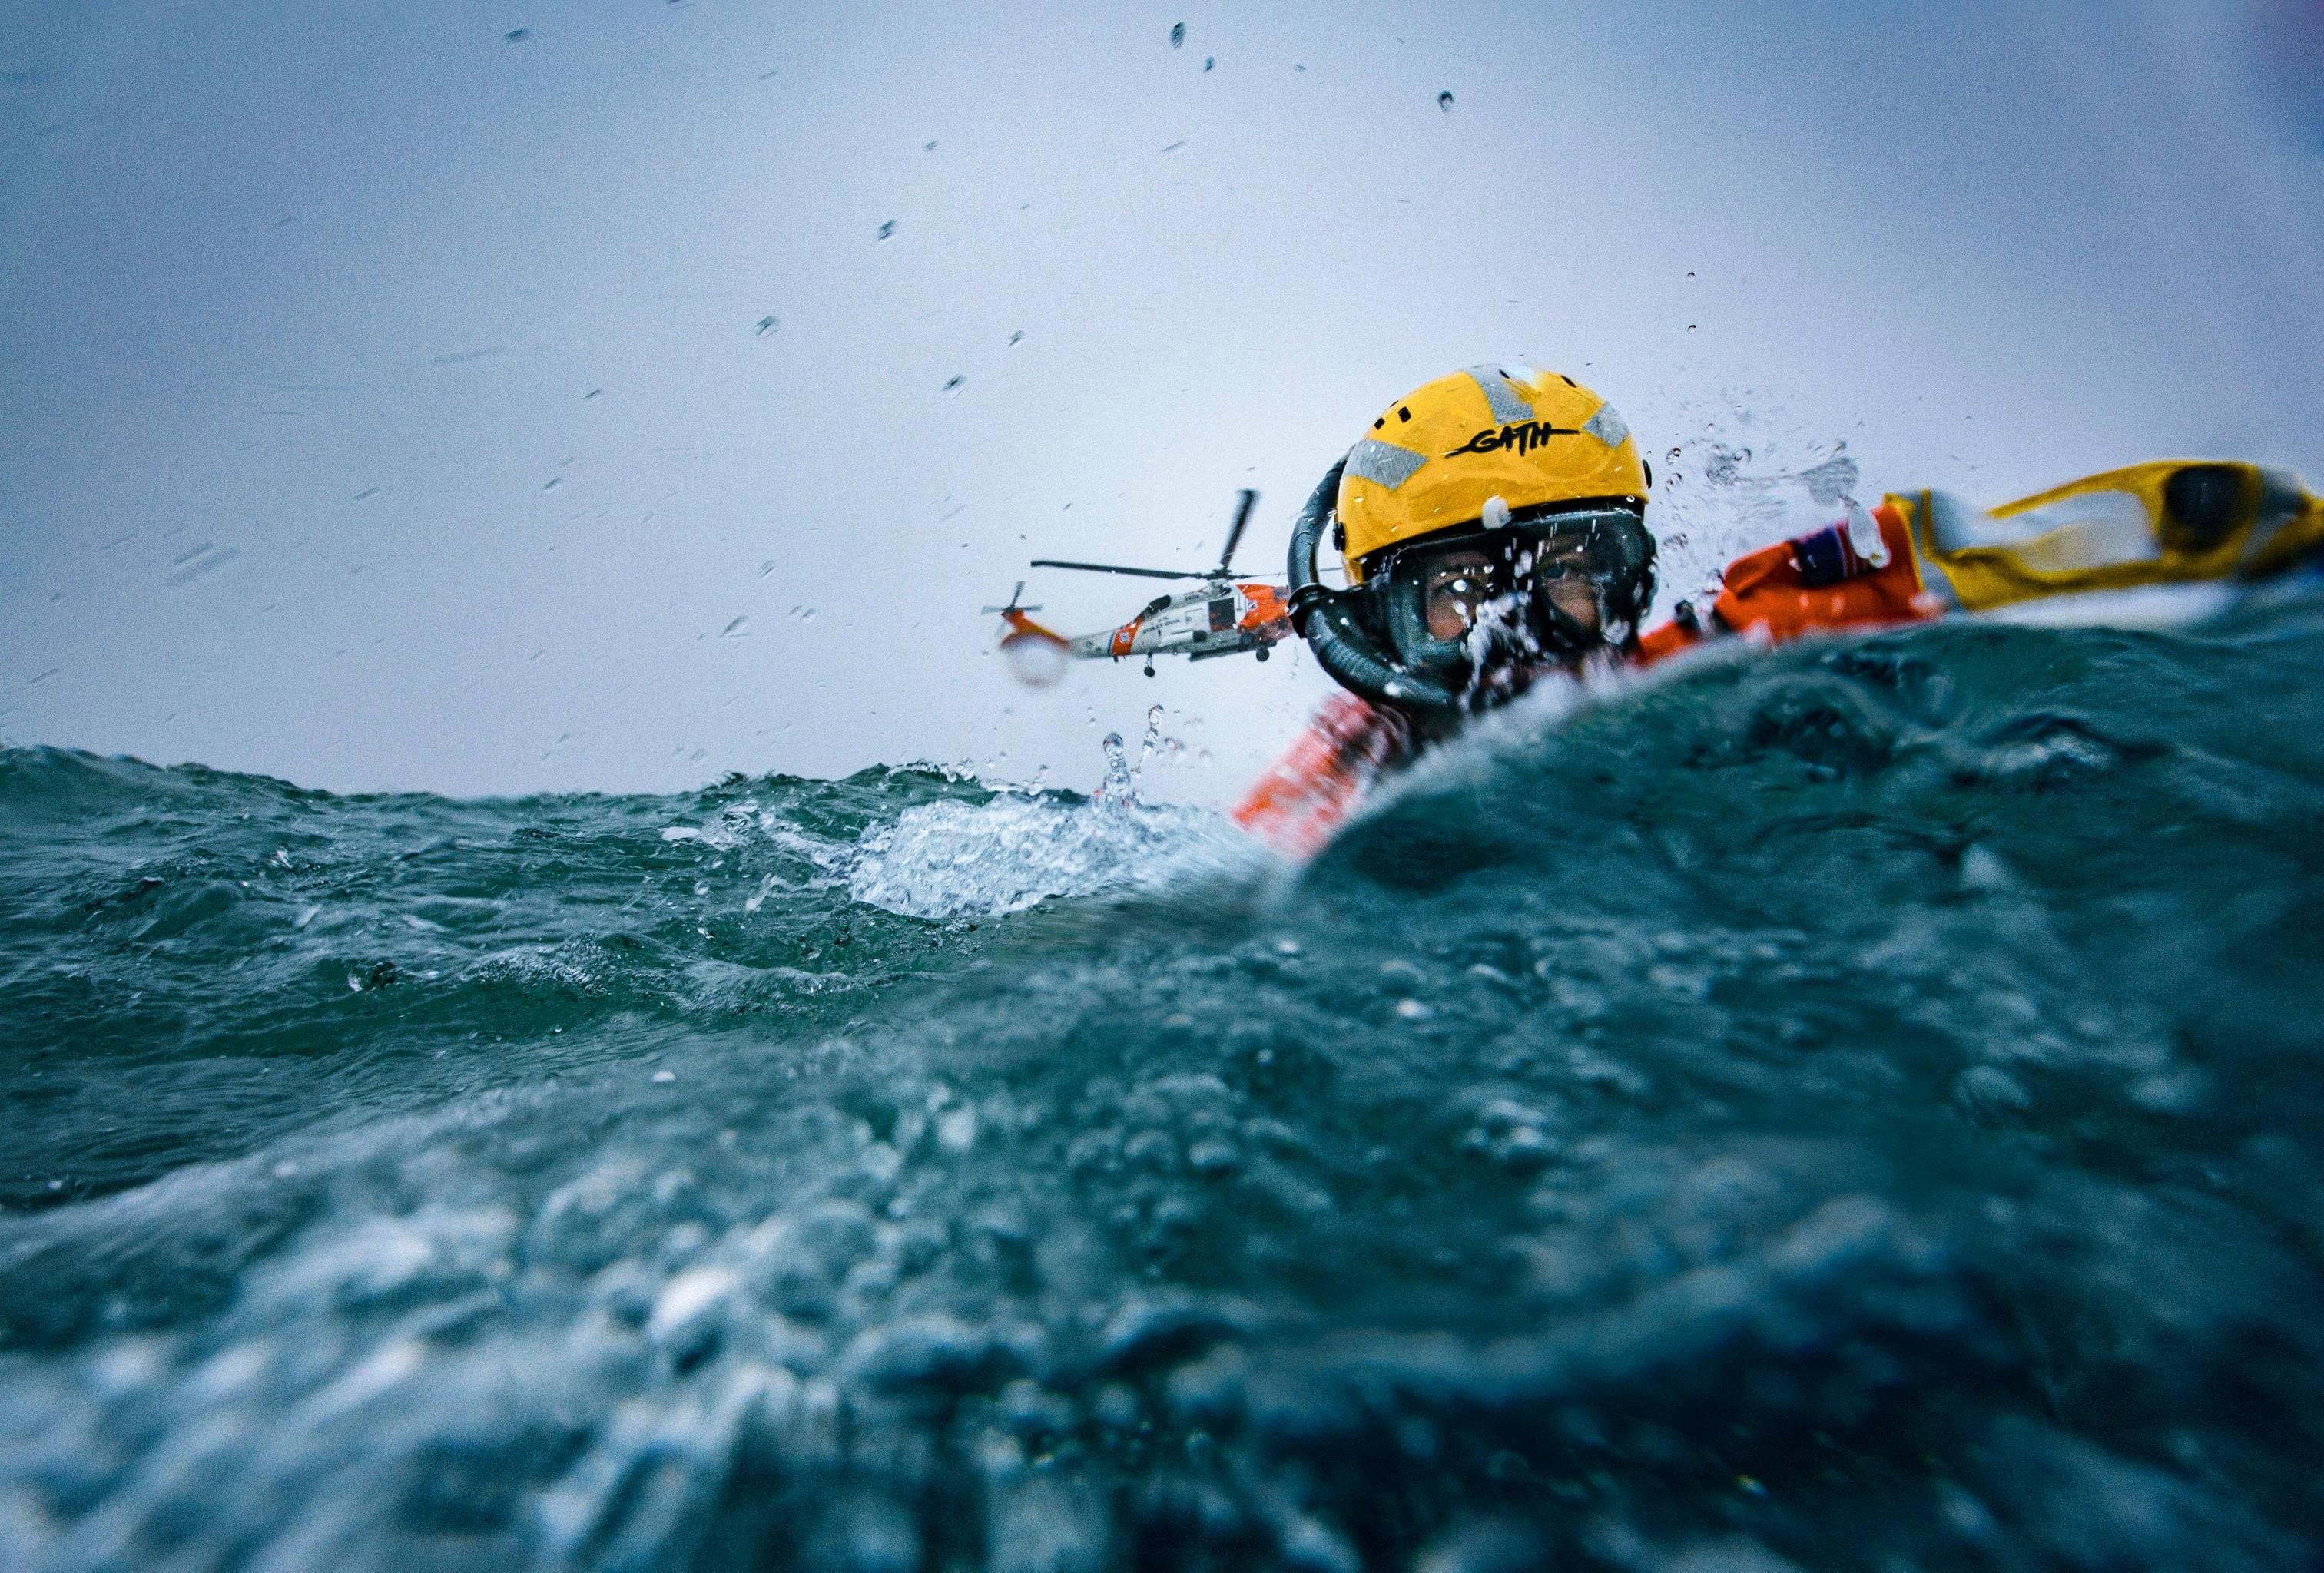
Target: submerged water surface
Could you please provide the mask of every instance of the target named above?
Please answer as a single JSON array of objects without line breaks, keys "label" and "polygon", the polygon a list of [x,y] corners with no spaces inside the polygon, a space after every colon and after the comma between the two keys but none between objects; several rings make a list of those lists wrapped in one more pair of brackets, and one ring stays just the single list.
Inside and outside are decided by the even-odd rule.
[{"label": "submerged water surface", "polygon": [[2310,601],[2198,634],[1949,626],[1704,666],[1567,714],[1514,716],[1425,766],[1304,870],[1272,863],[1207,815],[1004,792],[927,771],[737,781],[687,797],[337,797],[252,777],[19,749],[0,759],[0,1568],[36,1569],[977,1568],[2299,1568],[2324,1556],[2324,613]]}]

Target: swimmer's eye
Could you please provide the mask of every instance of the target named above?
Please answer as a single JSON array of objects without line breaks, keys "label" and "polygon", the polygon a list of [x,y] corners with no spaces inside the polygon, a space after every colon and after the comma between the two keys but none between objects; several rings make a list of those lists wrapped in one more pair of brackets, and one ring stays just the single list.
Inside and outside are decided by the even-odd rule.
[{"label": "swimmer's eye", "polygon": [[1535,569],[1536,575],[1545,580],[1590,575],[1596,570],[1587,553],[1572,552],[1544,559]]}]

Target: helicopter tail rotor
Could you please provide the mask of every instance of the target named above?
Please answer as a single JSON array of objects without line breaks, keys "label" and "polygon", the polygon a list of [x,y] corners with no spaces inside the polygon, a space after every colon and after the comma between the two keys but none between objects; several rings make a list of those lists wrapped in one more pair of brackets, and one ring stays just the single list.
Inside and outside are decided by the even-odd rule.
[{"label": "helicopter tail rotor", "polygon": [[1007,616],[1012,613],[1036,612],[1043,609],[1038,604],[1028,606],[1021,604],[1021,596],[1027,582],[1022,580],[1017,582],[1007,606],[987,606],[982,609],[983,613]]}]

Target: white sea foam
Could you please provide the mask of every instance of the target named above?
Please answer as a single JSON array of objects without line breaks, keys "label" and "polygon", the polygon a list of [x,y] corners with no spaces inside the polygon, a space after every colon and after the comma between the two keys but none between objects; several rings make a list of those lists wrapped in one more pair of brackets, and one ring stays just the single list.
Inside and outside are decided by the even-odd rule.
[{"label": "white sea foam", "polygon": [[1216,814],[1196,810],[1004,796],[976,805],[949,800],[919,805],[865,834],[848,882],[854,899],[903,915],[933,918],[997,915],[1023,910],[1052,897],[1080,897],[1109,891],[1152,889],[1199,872],[1245,868],[1260,855],[1246,837]]}]

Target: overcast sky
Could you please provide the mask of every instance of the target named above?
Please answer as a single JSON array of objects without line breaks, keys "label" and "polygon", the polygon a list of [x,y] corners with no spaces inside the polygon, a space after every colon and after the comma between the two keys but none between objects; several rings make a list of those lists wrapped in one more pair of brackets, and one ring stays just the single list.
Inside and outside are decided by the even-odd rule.
[{"label": "overcast sky", "polygon": [[1067,632],[1120,621],[1153,587],[1023,568],[1041,554],[1197,566],[1214,555],[1238,486],[1264,493],[1242,566],[1278,576],[1289,516],[1325,465],[1397,393],[1454,367],[1494,358],[1563,369],[1611,397],[1663,465],[1669,583],[1699,578],[1755,528],[1708,496],[1694,461],[1726,442],[1770,472],[1848,446],[1873,492],[1932,484],[1995,502],[2088,471],[2160,455],[2224,454],[2324,472],[2324,10],[2312,1],[2005,5],[807,6],[666,0],[42,5],[0,5],[0,738],[259,770],[330,788],[670,789],[737,769],[825,775],[918,759],[1092,786],[1102,731],[1135,731],[1156,701],[1192,748],[1164,795],[1219,801],[1283,742],[1327,684],[1305,660],[1090,667],[1039,695],[1010,683],[980,609],[1020,577]]}]

